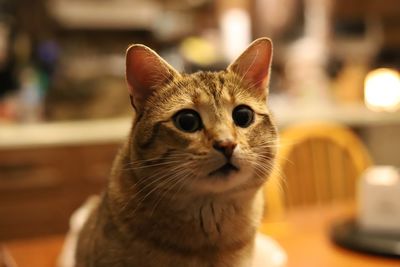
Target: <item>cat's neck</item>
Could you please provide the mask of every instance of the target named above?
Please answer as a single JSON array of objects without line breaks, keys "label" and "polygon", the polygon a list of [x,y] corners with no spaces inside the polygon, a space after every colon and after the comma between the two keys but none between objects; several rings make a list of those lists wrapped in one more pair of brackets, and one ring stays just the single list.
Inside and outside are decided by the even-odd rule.
[{"label": "cat's neck", "polygon": [[[108,198],[118,222],[126,229],[131,229],[135,234],[146,233],[143,238],[149,238],[158,242],[162,239],[166,242],[172,242],[179,243],[184,248],[203,249],[208,246],[238,246],[252,242],[256,228],[261,218],[263,204],[261,191],[254,189],[226,194],[190,195],[181,194],[172,198],[160,196],[156,194],[150,194],[145,199],[135,196],[135,180],[134,173],[123,168],[122,157],[114,167],[113,175],[108,192]],[[140,228],[140,232],[135,231]]]}]

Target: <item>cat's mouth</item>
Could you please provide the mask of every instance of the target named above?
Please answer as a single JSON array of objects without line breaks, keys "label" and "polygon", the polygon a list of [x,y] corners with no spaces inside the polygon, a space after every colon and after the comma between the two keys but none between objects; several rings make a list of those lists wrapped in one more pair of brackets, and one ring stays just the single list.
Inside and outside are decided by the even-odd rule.
[{"label": "cat's mouth", "polygon": [[229,162],[227,162],[227,163],[215,170],[209,173],[209,176],[226,176],[230,174],[232,172],[238,172],[239,170],[240,169]]}]

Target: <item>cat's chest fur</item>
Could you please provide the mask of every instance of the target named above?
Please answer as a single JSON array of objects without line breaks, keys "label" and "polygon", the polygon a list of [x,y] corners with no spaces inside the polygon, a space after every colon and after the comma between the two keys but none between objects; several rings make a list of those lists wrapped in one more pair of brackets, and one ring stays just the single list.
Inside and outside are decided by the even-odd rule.
[{"label": "cat's chest fur", "polygon": [[[163,203],[154,211],[152,205],[142,207],[133,214],[127,213],[125,208],[122,214],[117,199],[113,198],[114,193],[120,197],[124,196],[124,187],[114,187],[107,194],[90,218],[81,235],[78,262],[86,262],[84,266],[104,267],[109,266],[133,267],[180,266],[205,267],[241,267],[250,266],[256,226],[261,215],[262,199],[260,193],[252,197],[242,193],[230,198],[201,198],[190,201],[181,200],[181,204],[176,203],[171,207],[172,203]],[[130,209],[135,209],[135,203]]]}]

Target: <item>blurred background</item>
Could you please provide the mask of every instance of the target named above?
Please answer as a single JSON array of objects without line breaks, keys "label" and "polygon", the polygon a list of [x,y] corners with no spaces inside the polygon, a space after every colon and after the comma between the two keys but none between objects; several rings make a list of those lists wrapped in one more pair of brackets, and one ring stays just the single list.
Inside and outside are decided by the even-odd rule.
[{"label": "blurred background", "polygon": [[[65,233],[70,215],[88,195],[99,192],[106,182],[112,161],[118,148],[128,133],[132,113],[124,79],[125,51],[129,44],[142,43],[154,49],[179,71],[222,70],[255,38],[265,36],[273,39],[275,49],[269,103],[281,131],[289,130],[294,124],[319,121],[337,124],[354,134],[373,164],[400,166],[400,134],[400,0],[182,0],[0,0],[0,241]],[[360,174],[355,172],[350,194],[341,194],[351,198],[355,197],[356,180]],[[301,162],[294,159],[293,165],[302,167]],[[295,140],[289,140],[281,146],[289,146]],[[294,204],[286,199],[286,206]]]},{"label": "blurred background", "polygon": [[140,1],[116,0],[111,1],[69,0],[38,0],[33,4],[28,1],[0,0],[0,120],[2,124],[49,121],[76,120],[129,116],[130,110],[124,88],[124,52],[128,45],[134,43],[143,43],[155,49],[175,67],[182,71],[192,72],[202,69],[220,70],[224,68],[255,38],[265,36],[272,38],[275,44],[271,105],[284,108],[298,104],[300,109],[318,105],[326,108],[333,106],[338,109],[342,106],[364,106],[363,101],[370,109],[395,111],[399,106],[399,94],[394,85],[377,93],[366,91],[364,83],[369,72],[378,68],[391,68],[394,72],[385,72],[393,80],[398,79],[400,34],[399,3],[395,0],[344,1],[318,0],[255,0],[247,1],[233,0]]}]

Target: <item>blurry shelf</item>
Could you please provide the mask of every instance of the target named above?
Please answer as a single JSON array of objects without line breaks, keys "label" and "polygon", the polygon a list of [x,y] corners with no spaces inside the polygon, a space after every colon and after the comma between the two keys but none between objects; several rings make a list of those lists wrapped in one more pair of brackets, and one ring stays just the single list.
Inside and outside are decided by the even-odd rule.
[{"label": "blurry shelf", "polygon": [[0,128],[0,149],[13,148],[19,148],[66,145],[97,144],[122,142],[127,136],[129,132],[131,124],[131,118],[120,118],[116,119],[94,120],[86,121],[64,122],[41,123],[14,125],[2,125]]},{"label": "blurry shelf", "polygon": [[131,2],[125,1],[118,2],[117,4],[110,1],[103,1],[100,3],[94,1],[90,2],[81,2],[61,0],[55,0],[50,2],[49,7],[50,12],[56,20],[60,23],[62,27],[69,29],[125,29],[129,30],[136,29],[152,29],[155,20],[160,14],[161,10],[159,5],[153,1],[135,1]]},{"label": "blurry shelf", "polygon": [[[118,143],[122,143],[128,135],[131,125],[132,118],[119,118],[112,119],[66,122],[58,122],[16,125],[2,125],[0,128],[0,149],[13,148],[20,148],[45,146],[93,144]],[[279,106],[275,104],[272,108],[273,114],[278,124],[281,128],[291,124],[308,121],[330,121],[356,127],[369,127],[383,125],[391,125],[400,124],[400,112],[390,113],[373,112],[360,105],[342,106],[326,106],[318,108],[307,108],[303,106],[289,105],[289,104]]]},{"label": "blurry shelf", "polygon": [[361,127],[377,126],[382,125],[400,124],[400,112],[375,112],[368,109],[361,104],[341,105],[331,105],[327,104],[322,106],[309,105],[281,104],[277,105],[273,105],[272,110],[274,116],[279,126],[284,127],[291,124],[307,121],[330,121],[350,126]]}]

